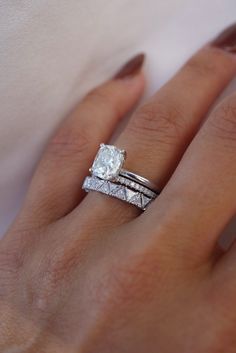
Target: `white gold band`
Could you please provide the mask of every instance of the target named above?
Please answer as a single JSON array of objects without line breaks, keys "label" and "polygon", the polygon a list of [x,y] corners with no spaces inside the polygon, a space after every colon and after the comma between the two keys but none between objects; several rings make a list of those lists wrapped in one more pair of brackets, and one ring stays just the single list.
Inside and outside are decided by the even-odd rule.
[{"label": "white gold band", "polygon": [[157,187],[154,183],[143,177],[139,175],[129,171],[122,169],[121,169],[119,173],[119,175],[124,177],[137,183],[143,186],[148,189],[152,190],[153,191],[157,194],[161,193],[159,192]]},{"label": "white gold band", "polygon": [[145,211],[148,206],[155,198],[147,197],[141,192],[132,190],[126,186],[117,184],[111,181],[107,180],[100,179],[94,176],[87,176],[84,181],[82,188],[87,192],[92,191],[97,191],[102,193],[116,198],[129,203]]},{"label": "white gold band", "polygon": [[89,169],[91,176],[86,177],[83,185],[83,189],[88,192],[91,191],[97,191],[124,201],[134,205],[140,209],[145,210],[150,203],[159,195],[159,192],[156,185],[147,179],[132,172],[128,171],[123,168],[127,155],[125,150],[122,150],[112,145],[100,144],[100,147],[94,160],[92,167]]},{"label": "white gold band", "polygon": [[155,198],[159,195],[158,194],[146,187],[142,185],[141,184],[131,180],[125,177],[119,175],[116,179],[115,181],[130,188],[143,193],[145,195],[151,198]]}]

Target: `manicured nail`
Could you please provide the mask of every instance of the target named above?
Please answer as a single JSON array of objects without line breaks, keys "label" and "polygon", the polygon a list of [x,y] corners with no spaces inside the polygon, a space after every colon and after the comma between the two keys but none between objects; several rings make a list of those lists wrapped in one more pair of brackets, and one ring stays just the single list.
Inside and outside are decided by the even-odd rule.
[{"label": "manicured nail", "polygon": [[142,53],[137,55],[126,63],[118,72],[114,77],[116,79],[121,79],[126,78],[132,76],[134,76],[139,73],[143,65],[145,58],[145,54]]},{"label": "manicured nail", "polygon": [[223,31],[212,43],[212,45],[220,48],[232,53],[236,53],[236,23],[235,23]]}]

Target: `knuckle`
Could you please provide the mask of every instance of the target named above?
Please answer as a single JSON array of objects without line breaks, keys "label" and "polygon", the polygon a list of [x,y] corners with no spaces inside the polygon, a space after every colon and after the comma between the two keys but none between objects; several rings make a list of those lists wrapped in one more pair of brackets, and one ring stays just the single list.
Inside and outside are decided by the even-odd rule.
[{"label": "knuckle", "polygon": [[128,125],[128,129],[134,134],[138,135],[138,137],[148,141],[152,144],[152,143],[157,141],[166,144],[170,144],[178,138],[181,133],[182,135],[184,121],[182,112],[180,107],[176,104],[168,102],[168,105],[164,102],[159,101],[154,103],[150,102],[146,104],[138,110],[136,114]]},{"label": "knuckle", "polygon": [[214,135],[219,138],[229,143],[236,142],[236,103],[235,99],[229,98],[231,99],[228,99],[223,103],[217,107],[213,115],[210,119],[209,122]]},{"label": "knuckle", "polygon": [[73,271],[77,266],[80,260],[80,253],[75,245],[64,249],[60,247],[53,252],[53,256],[51,252],[44,255],[43,261],[39,259],[37,266],[33,264],[29,279],[28,288],[30,288],[28,295],[28,299],[30,306],[43,313],[50,313],[55,307],[62,294]]},{"label": "knuckle", "polygon": [[154,294],[154,289],[156,278],[158,278],[158,273],[160,273],[160,264],[157,263],[150,254],[143,254],[139,255],[133,255],[121,264],[122,263],[114,263],[107,269],[106,269],[104,274],[100,277],[96,293],[96,298],[100,298],[105,299],[107,304],[111,304],[112,307],[119,305],[119,307],[148,301]]},{"label": "knuckle", "polygon": [[20,279],[25,260],[24,252],[22,248],[18,242],[14,241],[9,244],[1,246],[0,255],[0,279],[1,283],[0,292],[0,297],[3,297],[16,286],[17,281]]},{"label": "knuckle", "polygon": [[0,253],[0,272],[1,284],[3,279],[10,278],[18,273],[22,266],[22,262],[20,256],[15,251],[9,250],[5,250],[3,254],[2,250]]},{"label": "knuckle", "polygon": [[62,158],[69,158],[74,155],[79,158],[84,155],[84,153],[88,150],[90,143],[90,138],[84,130],[82,126],[80,128],[74,129],[71,127],[65,127],[61,129],[58,133],[52,140],[49,146],[48,152],[51,158],[56,160]]}]

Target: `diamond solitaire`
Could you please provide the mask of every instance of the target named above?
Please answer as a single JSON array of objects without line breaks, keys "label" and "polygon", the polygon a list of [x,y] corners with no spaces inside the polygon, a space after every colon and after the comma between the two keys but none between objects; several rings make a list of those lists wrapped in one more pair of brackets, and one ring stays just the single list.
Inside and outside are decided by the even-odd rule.
[{"label": "diamond solitaire", "polygon": [[110,145],[101,144],[98,152],[96,156],[93,164],[91,169],[90,170],[92,174],[93,175],[102,179],[107,180],[113,180],[117,178],[123,165],[125,160],[125,151],[119,149],[114,146]]},{"label": "diamond solitaire", "polygon": [[91,177],[86,177],[82,187],[87,192],[94,191],[99,192],[118,199],[130,204],[134,205],[141,210],[145,211],[147,207],[159,194],[157,187],[154,183],[143,177],[130,171],[123,169],[123,166],[126,159],[126,151],[111,145],[100,144],[100,146],[92,166],[89,170],[91,173]]}]

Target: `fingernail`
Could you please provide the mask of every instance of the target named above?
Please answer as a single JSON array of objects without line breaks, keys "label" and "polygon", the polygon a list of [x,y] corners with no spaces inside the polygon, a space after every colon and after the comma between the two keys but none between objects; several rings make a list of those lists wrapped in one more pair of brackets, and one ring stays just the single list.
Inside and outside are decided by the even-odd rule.
[{"label": "fingernail", "polygon": [[137,55],[127,62],[118,72],[114,77],[114,79],[121,79],[126,78],[132,76],[134,76],[139,73],[143,65],[145,58],[145,54],[142,53]]},{"label": "fingernail", "polygon": [[231,53],[236,53],[236,23],[235,23],[223,31],[212,43],[212,45],[218,47]]}]

